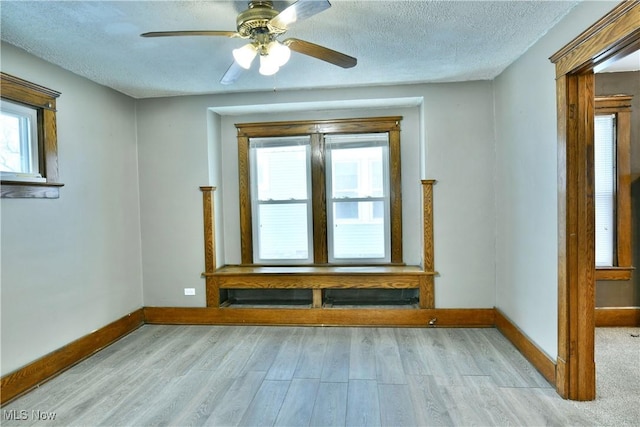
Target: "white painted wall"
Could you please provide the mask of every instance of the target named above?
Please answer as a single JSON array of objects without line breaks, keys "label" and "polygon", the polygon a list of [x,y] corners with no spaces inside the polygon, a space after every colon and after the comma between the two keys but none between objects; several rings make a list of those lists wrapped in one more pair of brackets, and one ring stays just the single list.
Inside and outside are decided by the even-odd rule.
[{"label": "white painted wall", "polygon": [[494,81],[496,134],[496,222],[497,226],[496,273],[496,306],[545,352],[554,360],[557,356],[557,295],[558,291],[557,170],[557,138],[555,88],[555,66],[547,59],[614,7],[616,2],[589,2],[580,4]]},{"label": "white painted wall", "polygon": [[134,100],[34,57],[12,46],[1,44],[2,71],[61,92],[58,102],[57,124],[60,180],[66,185],[60,189],[60,198],[55,200],[1,199],[1,344],[2,376],[137,309],[142,306],[142,283]]},{"label": "white painted wall", "polygon": [[[202,207],[199,185],[216,185],[217,236],[219,263],[239,263],[238,186],[235,123],[243,122],[393,115],[404,115],[402,126],[404,244],[405,260],[410,263],[420,263],[421,251],[421,196],[420,178],[438,179],[435,189],[435,263],[440,275],[436,280],[436,307],[493,307],[495,298],[494,285],[495,219],[493,178],[494,170],[493,98],[491,82],[466,83],[307,91],[269,92],[140,100],[138,104],[138,128],[145,306],[205,306],[204,280],[199,277],[204,268],[202,226]],[[183,287],[196,287],[196,297],[184,296]],[[411,100],[412,105],[404,105],[397,100]],[[419,176],[424,166],[427,176]],[[423,126],[427,137],[420,133]],[[394,107],[383,107],[390,102]],[[366,108],[367,103],[377,108]]]},{"label": "white painted wall", "polygon": [[[141,214],[142,254],[144,277],[144,300],[146,306],[190,306],[204,305],[204,280],[199,276],[204,270],[202,219],[202,196],[198,187],[209,183],[206,106],[199,103],[201,99],[196,97],[187,99],[177,98],[168,98],[149,101],[140,101],[137,108]],[[196,288],[196,297],[184,297],[184,287]]]}]

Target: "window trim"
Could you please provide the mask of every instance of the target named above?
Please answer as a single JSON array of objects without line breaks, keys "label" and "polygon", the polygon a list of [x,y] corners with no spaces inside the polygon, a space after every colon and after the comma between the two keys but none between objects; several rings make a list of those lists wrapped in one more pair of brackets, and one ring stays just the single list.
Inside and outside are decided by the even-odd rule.
[{"label": "window trim", "polygon": [[615,266],[596,266],[596,280],[631,280],[631,272],[635,269],[632,265],[631,211],[631,177],[630,156],[631,134],[631,95],[615,95],[613,96],[595,96],[595,115],[616,114],[616,167],[617,165],[615,216],[616,229],[615,234]]},{"label": "window trim", "polygon": [[345,119],[323,120],[289,121],[262,123],[247,123],[235,124],[237,129],[239,185],[241,251],[241,264],[253,264],[253,249],[250,170],[250,152],[249,148],[250,138],[311,135],[311,184],[314,190],[312,194],[313,218],[313,265],[328,265],[327,228],[327,210],[325,168],[325,151],[323,134],[370,133],[388,132],[389,136],[390,216],[391,264],[403,264],[402,243],[402,210],[401,189],[400,126],[401,116],[386,117],[355,118]]},{"label": "window trim", "polygon": [[1,198],[59,198],[59,188],[65,184],[58,183],[58,159],[56,121],[56,99],[60,96],[59,92],[44,87],[5,73],[0,71],[0,97],[9,101],[30,107],[36,110],[38,119],[37,127],[38,131],[39,171],[46,182],[33,182],[4,180],[0,181],[0,188]]}]

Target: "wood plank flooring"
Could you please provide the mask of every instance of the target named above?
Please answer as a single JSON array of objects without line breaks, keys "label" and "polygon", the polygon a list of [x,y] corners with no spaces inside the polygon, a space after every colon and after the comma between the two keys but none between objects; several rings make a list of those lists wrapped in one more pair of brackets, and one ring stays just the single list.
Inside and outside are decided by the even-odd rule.
[{"label": "wood plank flooring", "polygon": [[496,329],[419,329],[223,326],[194,326],[146,325],[38,388],[2,408],[1,425],[6,426],[52,425],[69,426],[197,426],[201,425],[296,426],[537,425],[599,425],[598,420],[571,402],[563,401],[546,381]]}]

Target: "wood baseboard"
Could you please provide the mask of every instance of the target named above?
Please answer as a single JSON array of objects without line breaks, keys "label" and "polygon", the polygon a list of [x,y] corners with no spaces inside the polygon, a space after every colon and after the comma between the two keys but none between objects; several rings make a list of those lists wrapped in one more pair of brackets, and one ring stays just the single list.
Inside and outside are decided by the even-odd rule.
[{"label": "wood baseboard", "polygon": [[596,308],[595,313],[595,323],[596,327],[636,327],[640,326],[640,307],[621,307],[619,308]]},{"label": "wood baseboard", "polygon": [[141,308],[85,336],[80,338],[1,378],[0,385],[2,392],[0,396],[0,405],[3,405],[71,367],[117,340],[133,331],[144,324],[144,312]]},{"label": "wood baseboard", "polygon": [[367,326],[422,327],[429,326],[431,321],[435,319],[433,326],[440,327],[494,327],[494,309],[372,309],[358,308],[354,309],[342,308],[321,309],[291,308],[185,308],[163,307],[144,307],[145,323],[160,324],[231,324],[236,325],[247,324],[341,326]]},{"label": "wood baseboard", "polygon": [[514,324],[498,309],[495,309],[495,326],[524,356],[545,378],[552,385],[556,386],[556,363],[550,358]]},{"label": "wood baseboard", "polygon": [[[541,373],[550,383],[555,385],[556,373],[556,364],[497,309],[364,309],[334,308],[330,309],[238,308],[144,307],[116,321],[53,352],[1,378],[1,389],[0,404],[5,404],[74,365],[146,323],[153,324],[172,324],[251,325],[255,324],[272,325],[343,326],[440,327],[496,327]],[[635,309],[633,316],[626,311],[622,318],[627,319],[630,315],[637,322],[640,309]]]}]

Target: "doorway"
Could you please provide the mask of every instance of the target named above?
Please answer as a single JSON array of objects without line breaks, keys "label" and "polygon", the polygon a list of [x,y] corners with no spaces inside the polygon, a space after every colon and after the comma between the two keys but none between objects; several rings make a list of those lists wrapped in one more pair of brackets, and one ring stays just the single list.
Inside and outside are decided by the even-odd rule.
[{"label": "doorway", "polygon": [[558,352],[556,372],[556,385],[558,393],[565,398],[576,400],[595,400],[595,373],[594,354],[595,310],[594,208],[593,195],[594,189],[593,166],[594,106],[594,70],[640,49],[640,1],[626,1],[621,3],[608,14],[586,30],[550,58],[556,67],[556,85],[558,129],[558,240],[559,244],[558,287]]}]

